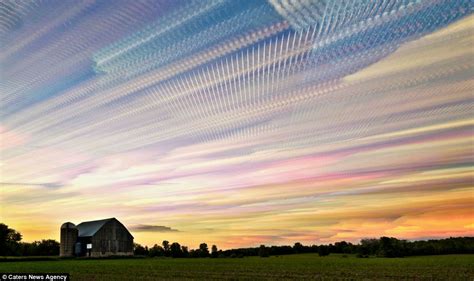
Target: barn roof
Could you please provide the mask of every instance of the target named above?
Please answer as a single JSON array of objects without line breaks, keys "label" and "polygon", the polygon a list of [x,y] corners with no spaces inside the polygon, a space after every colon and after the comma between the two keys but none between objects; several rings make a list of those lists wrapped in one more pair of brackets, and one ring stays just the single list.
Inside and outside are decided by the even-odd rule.
[{"label": "barn roof", "polygon": [[108,222],[112,220],[115,220],[115,218],[109,218],[107,219],[98,220],[92,221],[82,222],[76,226],[78,230],[78,236],[81,237],[90,237],[92,236],[98,231]]}]

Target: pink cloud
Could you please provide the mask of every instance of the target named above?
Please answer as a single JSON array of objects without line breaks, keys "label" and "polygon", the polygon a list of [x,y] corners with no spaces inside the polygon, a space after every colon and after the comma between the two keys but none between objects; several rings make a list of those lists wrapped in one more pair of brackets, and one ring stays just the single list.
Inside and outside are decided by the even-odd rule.
[{"label": "pink cloud", "polygon": [[4,150],[8,148],[11,148],[23,145],[27,140],[29,138],[24,134],[20,134],[11,130],[10,130],[4,126],[0,125],[0,150]]}]

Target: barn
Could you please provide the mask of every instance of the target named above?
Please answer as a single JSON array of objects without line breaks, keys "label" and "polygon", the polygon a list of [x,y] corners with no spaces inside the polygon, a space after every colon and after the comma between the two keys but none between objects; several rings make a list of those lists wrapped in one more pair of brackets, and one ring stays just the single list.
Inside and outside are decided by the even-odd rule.
[{"label": "barn", "polygon": [[124,225],[115,218],[110,218],[99,220],[82,222],[76,226],[70,222],[66,222],[61,226],[60,249],[60,256],[66,257],[69,256],[81,256],[100,257],[116,255],[133,255],[133,240],[134,238]]}]

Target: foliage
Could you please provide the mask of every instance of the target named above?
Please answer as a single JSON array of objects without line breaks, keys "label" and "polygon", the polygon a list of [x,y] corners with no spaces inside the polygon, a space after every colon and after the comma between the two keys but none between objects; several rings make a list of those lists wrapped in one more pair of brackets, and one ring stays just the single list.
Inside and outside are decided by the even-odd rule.
[{"label": "foliage", "polygon": [[189,253],[188,248],[187,246],[181,246],[182,254],[183,257],[189,257]]},{"label": "foliage", "polygon": [[207,257],[209,256],[209,252],[208,247],[206,243],[201,243],[199,247],[199,256],[202,257]]},{"label": "foliage", "polygon": [[147,246],[143,247],[143,246],[137,243],[134,243],[134,255],[143,256],[145,256],[149,254],[149,251]]},{"label": "foliage", "polygon": [[153,257],[160,257],[165,255],[165,251],[164,248],[156,244],[154,246],[149,249],[149,251],[148,256]]},{"label": "foliage", "polygon": [[173,242],[170,247],[171,257],[176,258],[184,257],[183,254],[180,243],[174,242]]},{"label": "foliage", "polygon": [[318,255],[322,257],[323,256],[327,256],[331,253],[330,252],[329,246],[322,245],[318,247]]},{"label": "foliage", "polygon": [[15,231],[14,229],[10,229],[6,224],[0,223],[0,256],[16,255],[17,252],[19,247],[19,241],[21,241],[22,237],[20,233]]},{"label": "foliage", "polygon": [[21,247],[20,247],[22,252],[19,254],[22,256],[54,256],[59,255],[60,246],[59,242],[56,241],[51,239],[45,239],[47,240],[35,241],[31,243],[21,243]]},{"label": "foliage", "polygon": [[163,241],[162,242],[163,249],[164,251],[164,255],[166,256],[170,256],[170,248],[169,241],[165,240]]},{"label": "foliage", "polygon": [[261,257],[269,257],[269,255],[268,248],[264,245],[260,245],[258,255]]},{"label": "foliage", "polygon": [[218,250],[216,245],[212,245],[211,250],[211,257],[213,258],[217,258],[218,256]]},{"label": "foliage", "polygon": [[59,249],[60,247],[59,242],[51,239],[47,239],[39,241],[35,241],[30,243],[26,242],[21,242],[22,238],[21,234],[15,230],[10,228],[6,225],[0,222],[0,256],[55,256],[59,255]]}]

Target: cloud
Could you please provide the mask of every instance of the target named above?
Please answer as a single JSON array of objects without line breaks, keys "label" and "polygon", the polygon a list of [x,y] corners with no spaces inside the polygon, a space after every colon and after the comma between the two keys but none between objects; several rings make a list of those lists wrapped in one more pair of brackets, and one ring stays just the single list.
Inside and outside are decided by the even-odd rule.
[{"label": "cloud", "polygon": [[13,148],[18,147],[26,143],[28,139],[27,134],[21,134],[14,131],[8,129],[7,127],[0,125],[0,151],[5,150],[9,148]]},{"label": "cloud", "polygon": [[131,230],[137,232],[179,232],[179,230],[171,228],[171,227],[155,225],[148,225],[140,224],[138,225],[137,225],[130,227]]},{"label": "cloud", "polygon": [[0,186],[22,186],[41,187],[50,188],[54,189],[63,187],[65,185],[59,182],[43,183],[33,183],[15,182],[0,182]]},{"label": "cloud", "polygon": [[[109,3],[44,1],[40,3],[23,3],[8,16],[8,24],[21,20],[22,26],[5,28],[5,52],[0,52],[1,78],[0,172],[1,188],[0,220],[18,227],[27,240],[46,238],[38,229],[51,225],[51,232],[58,236],[57,225],[68,220],[81,221],[88,217],[120,217],[141,244],[170,238],[185,244],[216,243],[221,247],[282,243],[354,240],[370,235],[396,235],[400,237],[420,237],[464,233],[472,223],[472,199],[468,166],[472,161],[472,55],[472,17],[453,23],[472,12],[467,1],[437,1],[434,6],[424,1],[396,1],[388,6],[377,0],[370,6],[349,3],[342,8],[330,1],[297,5],[280,1],[250,1],[242,6],[233,1],[208,2],[202,1],[157,5],[152,1],[124,1],[120,6]],[[186,226],[185,232],[163,225]]]}]

